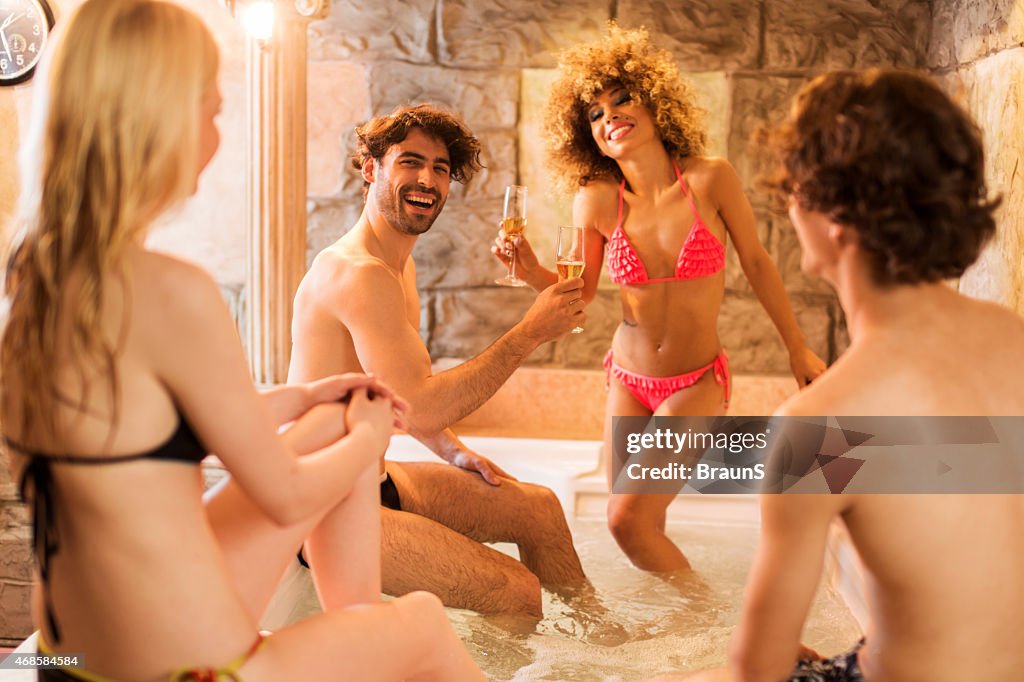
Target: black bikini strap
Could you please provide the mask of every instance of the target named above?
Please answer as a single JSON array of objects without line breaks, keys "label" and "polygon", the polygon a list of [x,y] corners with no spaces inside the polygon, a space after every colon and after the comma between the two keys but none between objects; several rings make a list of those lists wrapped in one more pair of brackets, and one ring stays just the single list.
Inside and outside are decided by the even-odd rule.
[{"label": "black bikini strap", "polygon": [[31,449],[1,433],[0,438],[6,447],[17,451],[29,457],[36,459],[41,459],[54,463],[93,466],[126,462],[145,458],[150,453],[120,455],[114,456],[87,456],[65,455],[45,453]]},{"label": "black bikini strap", "polygon": [[55,616],[49,582],[50,574],[50,561],[59,549],[60,540],[56,518],[54,502],[53,476],[48,461],[44,458],[32,456],[22,472],[19,484],[19,493],[24,502],[29,502],[28,488],[30,483],[32,488],[31,503],[33,511],[32,518],[32,540],[41,581],[46,619],[55,644],[61,642],[61,635]]}]

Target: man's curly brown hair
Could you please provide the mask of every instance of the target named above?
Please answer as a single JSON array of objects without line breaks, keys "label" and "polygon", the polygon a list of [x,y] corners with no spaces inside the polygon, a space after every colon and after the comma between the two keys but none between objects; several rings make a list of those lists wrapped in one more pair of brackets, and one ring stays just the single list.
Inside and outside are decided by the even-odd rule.
[{"label": "man's curly brown hair", "polygon": [[545,114],[545,136],[549,145],[550,157],[559,185],[569,193],[597,178],[622,179],[621,172],[616,162],[602,154],[593,138],[586,111],[596,95],[612,85],[623,87],[651,113],[658,134],[667,151],[675,158],[703,154],[707,135],[702,124],[703,112],[696,107],[691,87],[682,79],[670,52],[653,47],[645,28],[629,30],[610,22],[606,36],[595,42],[578,45],[560,54],[558,77],[552,87]]},{"label": "man's curly brown hair", "polygon": [[[351,156],[352,166],[360,172],[365,161],[370,158],[380,161],[392,146],[405,140],[411,129],[417,128],[446,145],[449,157],[451,180],[466,183],[483,167],[479,158],[481,147],[478,140],[460,118],[452,113],[429,104],[421,104],[413,106],[399,106],[392,113],[371,119],[356,128],[357,143],[356,150]],[[364,182],[364,200],[370,184]]]},{"label": "man's curly brown hair", "polygon": [[782,201],[792,197],[802,208],[823,213],[838,224],[852,228],[870,263],[875,281],[881,285],[933,282],[962,275],[995,231],[993,213],[1001,199],[989,197],[984,178],[984,154],[980,131],[971,118],[926,76],[907,71],[872,69],[864,71],[837,71],[817,77],[798,93],[789,118],[782,126],[762,136],[776,156],[776,169],[761,182]]}]

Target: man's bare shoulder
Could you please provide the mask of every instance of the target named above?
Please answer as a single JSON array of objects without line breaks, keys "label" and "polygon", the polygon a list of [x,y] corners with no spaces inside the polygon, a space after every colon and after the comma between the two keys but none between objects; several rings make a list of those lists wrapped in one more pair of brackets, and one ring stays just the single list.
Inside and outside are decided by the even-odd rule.
[{"label": "man's bare shoulder", "polygon": [[315,257],[303,281],[303,285],[323,294],[334,294],[340,292],[354,293],[362,286],[386,286],[390,283],[399,284],[399,280],[383,260],[358,247],[340,241],[323,250]]},{"label": "man's bare shoulder", "polygon": [[883,386],[890,376],[883,367],[878,367],[866,353],[850,350],[810,385],[789,398],[774,413],[779,416],[878,415],[880,401],[889,389]]}]

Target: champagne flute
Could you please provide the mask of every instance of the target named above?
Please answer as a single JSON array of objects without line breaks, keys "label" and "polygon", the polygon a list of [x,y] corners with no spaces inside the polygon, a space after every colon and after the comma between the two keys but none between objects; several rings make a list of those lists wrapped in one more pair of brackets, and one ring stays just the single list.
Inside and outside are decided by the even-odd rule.
[{"label": "champagne flute", "polygon": [[[556,250],[556,265],[560,281],[581,276],[585,266],[583,245],[584,241],[584,228],[575,226],[559,226]],[[585,331],[580,325],[571,330],[574,335]]]},{"label": "champagne flute", "polygon": [[511,251],[509,270],[506,276],[495,281],[495,283],[507,286],[522,287],[528,284],[516,276],[516,250],[512,239],[523,232],[526,226],[526,207],[527,187],[517,185],[511,185],[506,188],[502,229],[506,237],[506,245]]}]

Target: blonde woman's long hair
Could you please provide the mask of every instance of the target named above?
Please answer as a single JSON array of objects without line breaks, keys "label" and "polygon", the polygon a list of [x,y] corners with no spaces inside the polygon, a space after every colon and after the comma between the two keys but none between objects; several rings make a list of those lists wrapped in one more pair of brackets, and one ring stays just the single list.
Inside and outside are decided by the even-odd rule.
[{"label": "blonde woman's long hair", "polygon": [[[6,434],[30,441],[58,441],[58,404],[70,405],[84,414],[94,382],[109,393],[111,436],[116,427],[120,400],[115,362],[121,335],[111,340],[102,328],[104,295],[111,282],[121,282],[128,302],[122,259],[126,246],[140,238],[154,217],[193,192],[198,159],[199,115],[202,98],[215,81],[218,64],[217,44],[199,18],[173,3],[148,0],[87,0],[61,25],[37,78],[33,120],[22,156],[22,191],[14,241],[10,244],[3,288],[7,317],[0,343],[0,409]],[[80,378],[71,394],[61,379],[70,370]],[[122,335],[128,324],[126,307],[120,326]]]}]

